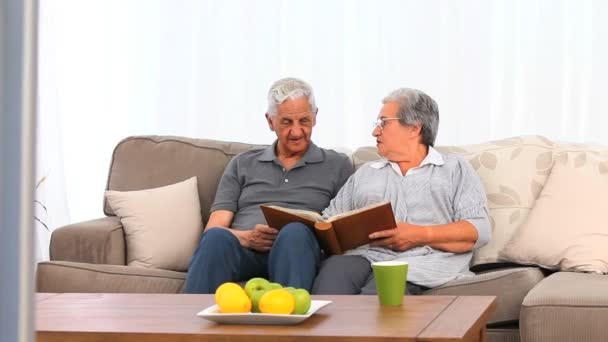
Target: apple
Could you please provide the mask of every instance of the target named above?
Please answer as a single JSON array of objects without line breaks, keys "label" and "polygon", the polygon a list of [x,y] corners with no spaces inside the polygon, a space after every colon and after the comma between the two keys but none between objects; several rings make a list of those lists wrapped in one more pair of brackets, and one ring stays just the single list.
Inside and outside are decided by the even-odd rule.
[{"label": "apple", "polygon": [[296,290],[296,288],[292,287],[285,287],[282,289],[288,290],[286,291],[292,292]]},{"label": "apple", "polygon": [[263,289],[262,290],[258,290],[253,292],[250,298],[252,302],[252,312],[256,313],[260,313],[259,307],[259,303],[260,299],[265,293],[269,291],[270,290]]},{"label": "apple", "polygon": [[249,280],[245,285],[245,291],[250,298],[252,298],[253,293],[260,290],[269,290],[270,288],[270,282],[263,278],[257,277]]},{"label": "apple", "polygon": [[271,290],[274,289],[281,289],[282,287],[282,285],[278,283],[271,283],[270,282],[269,287]]},{"label": "apple", "polygon": [[306,314],[310,308],[311,304],[311,297],[308,291],[304,289],[300,288],[290,292],[293,294],[295,301],[295,306],[293,314],[302,315]]}]

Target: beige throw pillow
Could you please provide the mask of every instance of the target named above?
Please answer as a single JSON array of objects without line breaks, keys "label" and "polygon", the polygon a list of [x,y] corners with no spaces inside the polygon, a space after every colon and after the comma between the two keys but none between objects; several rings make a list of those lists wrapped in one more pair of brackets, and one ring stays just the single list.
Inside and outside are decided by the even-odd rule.
[{"label": "beige throw pillow", "polygon": [[202,223],[196,176],[185,181],[171,185],[147,190],[122,192],[118,191],[106,191],[105,195],[112,209],[120,219],[125,231],[127,250],[127,261],[129,266],[164,269],[178,271],[186,271],[189,265],[190,260],[197,246],[202,233]]},{"label": "beige throw pillow", "polygon": [[539,265],[546,268],[567,271],[586,272],[608,274],[608,160],[595,153],[582,151],[572,158],[557,158],[548,180],[527,219],[519,228],[500,254],[501,259],[518,263]]}]

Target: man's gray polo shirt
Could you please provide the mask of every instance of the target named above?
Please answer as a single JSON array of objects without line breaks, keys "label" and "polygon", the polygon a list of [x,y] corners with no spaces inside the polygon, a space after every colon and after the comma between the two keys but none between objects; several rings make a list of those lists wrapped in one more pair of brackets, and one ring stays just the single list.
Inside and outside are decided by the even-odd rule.
[{"label": "man's gray polo shirt", "polygon": [[311,143],[305,154],[290,170],[286,170],[279,161],[275,153],[276,142],[264,149],[247,151],[236,156],[229,162],[221,179],[211,211],[220,210],[228,210],[235,213],[231,227],[236,229],[245,230],[252,229],[257,224],[267,224],[259,207],[262,204],[270,204],[284,207],[311,210],[319,212],[326,208],[331,200],[353,172],[353,167],[349,159],[346,155],[330,150],[322,149]]}]

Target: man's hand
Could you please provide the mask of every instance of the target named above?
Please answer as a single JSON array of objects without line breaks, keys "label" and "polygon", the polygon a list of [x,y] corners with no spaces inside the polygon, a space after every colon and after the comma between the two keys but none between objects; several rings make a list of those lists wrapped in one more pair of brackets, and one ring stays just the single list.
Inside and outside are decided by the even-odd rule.
[{"label": "man's hand", "polygon": [[428,236],[428,231],[427,227],[419,226],[401,222],[399,222],[396,228],[386,230],[373,233],[369,235],[369,238],[373,240],[370,244],[372,246],[384,247],[399,252],[408,250],[415,247],[427,244]]},{"label": "man's hand", "polygon": [[271,248],[278,233],[277,229],[267,226],[268,225],[257,224],[253,230],[243,231],[234,231],[234,232],[242,246],[246,248],[255,250],[261,252],[268,252]]}]

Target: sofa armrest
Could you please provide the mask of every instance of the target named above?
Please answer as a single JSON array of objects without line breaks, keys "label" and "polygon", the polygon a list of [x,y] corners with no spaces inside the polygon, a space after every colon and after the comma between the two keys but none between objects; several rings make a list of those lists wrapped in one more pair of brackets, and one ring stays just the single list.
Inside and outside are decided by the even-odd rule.
[{"label": "sofa armrest", "polygon": [[54,230],[51,236],[50,249],[50,260],[55,261],[70,261],[83,263],[102,264],[125,265],[126,261],[125,241],[123,228],[119,218],[113,216],[69,225]]}]

